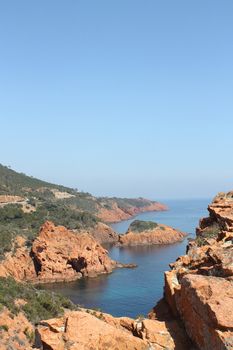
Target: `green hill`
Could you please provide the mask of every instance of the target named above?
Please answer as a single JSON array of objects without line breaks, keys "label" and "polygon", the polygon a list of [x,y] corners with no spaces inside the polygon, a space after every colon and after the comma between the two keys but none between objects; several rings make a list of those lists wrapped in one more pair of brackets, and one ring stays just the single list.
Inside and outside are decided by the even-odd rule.
[{"label": "green hill", "polygon": [[[135,209],[142,212],[148,205],[158,203],[141,198],[135,199],[119,198],[95,197],[88,193],[80,192],[74,189],[59,185],[49,183],[17,172],[7,167],[0,164],[0,258],[7,251],[11,249],[16,235],[26,235],[29,245],[38,232],[40,226],[47,220],[53,221],[57,225],[63,225],[71,229],[93,229],[100,220],[100,219],[108,221],[109,215],[113,218],[115,214],[134,215]],[[20,196],[19,199],[13,196]]]}]

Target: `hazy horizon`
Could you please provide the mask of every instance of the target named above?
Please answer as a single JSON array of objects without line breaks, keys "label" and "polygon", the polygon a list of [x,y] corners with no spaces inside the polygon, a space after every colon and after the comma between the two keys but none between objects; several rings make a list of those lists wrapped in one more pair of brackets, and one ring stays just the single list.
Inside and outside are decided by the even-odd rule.
[{"label": "hazy horizon", "polygon": [[231,161],[233,118],[233,49],[232,44],[233,24],[232,20],[233,2],[229,0],[222,2],[216,0],[192,1],[178,0],[174,2],[149,0],[87,1],[75,1],[65,2],[56,0],[35,2],[11,0],[0,4],[1,73],[0,92],[1,137],[0,142],[1,151],[0,163],[10,165],[12,169],[47,181],[65,185],[100,196],[145,197],[154,199],[213,198],[218,192],[232,190],[233,166]]}]

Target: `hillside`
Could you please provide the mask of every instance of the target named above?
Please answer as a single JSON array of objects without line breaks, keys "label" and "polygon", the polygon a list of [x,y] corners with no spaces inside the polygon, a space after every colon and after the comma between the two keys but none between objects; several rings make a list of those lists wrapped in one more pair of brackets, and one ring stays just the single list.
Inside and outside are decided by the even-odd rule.
[{"label": "hillside", "polygon": [[[99,217],[104,221],[111,221],[108,219],[112,216],[113,221],[117,221],[122,220],[122,217],[127,218],[130,216],[134,215],[138,212],[153,208],[153,210],[165,210],[166,208],[163,204],[145,199],[141,198],[132,199],[126,198],[93,197],[90,193],[79,192],[78,190],[59,185],[53,184],[19,173],[0,164],[0,205],[7,202],[12,203],[19,202],[19,204],[24,201],[32,205],[37,206],[43,202],[57,203],[57,204],[69,207],[71,209],[81,211],[86,211]],[[19,200],[12,198],[12,196],[17,196],[21,197]]]},{"label": "hillside", "polygon": [[[69,229],[78,230],[88,230],[92,233],[100,231],[103,227],[108,241],[106,230],[108,231],[108,227],[99,224],[102,222],[111,222],[118,221],[130,218],[140,212],[156,210],[164,210],[167,208],[160,203],[141,198],[135,199],[119,198],[95,197],[88,193],[80,192],[74,189],[59,185],[49,183],[17,172],[0,164],[0,258],[8,251],[12,249],[14,238],[19,234],[25,236],[29,245],[36,235],[40,227],[45,221],[49,220],[53,222],[57,225],[63,225]],[[109,227],[109,239],[112,240],[112,231]],[[101,235],[98,234],[101,242]]]}]

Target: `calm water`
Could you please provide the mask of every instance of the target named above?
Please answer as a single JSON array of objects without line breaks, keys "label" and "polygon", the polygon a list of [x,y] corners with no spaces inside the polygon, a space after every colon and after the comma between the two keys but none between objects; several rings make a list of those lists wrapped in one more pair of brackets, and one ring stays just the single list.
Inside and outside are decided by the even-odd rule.
[{"label": "calm water", "polygon": [[[135,317],[140,314],[146,315],[150,310],[162,296],[163,292],[163,272],[169,269],[168,263],[175,261],[179,255],[185,254],[187,238],[183,242],[171,245],[140,247],[121,248],[115,247],[110,249],[109,252],[112,258],[121,262],[126,263],[134,262],[139,266],[135,269],[117,269],[112,274],[99,276],[95,278],[88,278],[69,283],[62,283],[46,285],[46,288],[59,292],[70,298],[74,302],[90,308],[100,308],[105,312],[111,313],[116,316],[128,316]],[[163,212],[155,212],[139,214],[136,218],[138,219],[155,221],[169,225],[189,233],[189,237],[194,236],[196,227],[200,218],[207,215],[206,208],[211,199],[194,200],[164,201],[169,207],[169,211]],[[117,232],[122,233],[126,231],[129,225],[134,220],[128,220],[123,222],[111,225]]]}]

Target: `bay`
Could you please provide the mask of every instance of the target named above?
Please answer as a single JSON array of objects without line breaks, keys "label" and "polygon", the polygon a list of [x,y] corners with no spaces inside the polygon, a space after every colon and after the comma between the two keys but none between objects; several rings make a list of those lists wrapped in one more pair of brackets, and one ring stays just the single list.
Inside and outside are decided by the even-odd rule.
[{"label": "bay", "polygon": [[186,200],[172,200],[162,201],[169,206],[169,211],[159,212],[151,212],[139,214],[134,219],[116,223],[111,225],[117,233],[125,233],[132,221],[136,219],[152,221],[169,225],[173,227],[182,230],[190,235],[181,242],[169,245],[159,245],[139,247],[109,247],[109,253],[112,258],[123,263],[135,263],[139,266],[134,269],[117,269],[113,273],[106,275],[102,275],[95,278],[86,278],[74,282],[64,283],[58,283],[45,285],[45,288],[61,293],[69,298],[75,303],[90,308],[99,308],[103,311],[111,314],[115,316],[126,316],[135,317],[139,315],[146,315],[163,295],[164,276],[164,271],[169,269],[169,263],[173,262],[181,255],[185,254],[187,242],[187,238],[195,236],[195,230],[201,217],[208,215],[206,208],[211,199],[188,199]]}]

